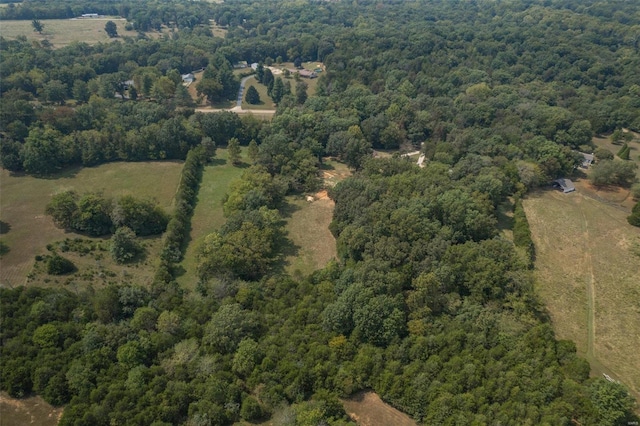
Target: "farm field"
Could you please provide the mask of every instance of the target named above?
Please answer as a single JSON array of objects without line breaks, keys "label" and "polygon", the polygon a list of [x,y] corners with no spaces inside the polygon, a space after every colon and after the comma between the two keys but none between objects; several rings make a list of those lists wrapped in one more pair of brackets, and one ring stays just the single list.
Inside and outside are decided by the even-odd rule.
[{"label": "farm field", "polygon": [[[4,170],[0,170],[0,219],[8,225],[8,231],[3,229],[2,240],[10,248],[0,261],[0,284],[6,286],[23,285],[34,264],[34,256],[38,254],[46,254],[48,244],[68,238],[77,238],[82,236],[55,227],[51,219],[43,213],[52,195],[65,190],[74,190],[79,193],[100,192],[107,196],[132,195],[139,198],[155,199],[164,210],[170,213],[182,166],[182,162],[160,162],[126,163],[122,162],[105,164],[97,167],[87,168],[72,168],[46,179],[29,176],[15,176]],[[153,238],[145,243],[154,246]],[[91,239],[98,242],[102,239]]]},{"label": "farm field", "polygon": [[[106,22],[110,20],[116,24],[119,36],[124,36],[137,37],[138,33],[135,31],[129,31],[125,30],[126,19],[115,17],[99,18],[40,20],[45,27],[41,35],[34,31],[30,20],[4,20],[0,22],[1,32],[2,36],[7,39],[14,39],[20,36],[24,36],[28,39],[41,41],[46,40],[56,48],[60,48],[75,42],[84,42],[90,44],[119,40],[120,38],[109,38],[104,29]],[[148,36],[158,35],[161,33],[148,33]]]},{"label": "farm field", "polygon": [[15,399],[10,397],[4,392],[0,392],[0,426],[22,426],[30,424],[41,426],[53,426],[57,425],[63,410],[62,408],[55,408],[48,404],[40,397],[31,397],[23,399]]},{"label": "farm field", "polygon": [[[244,167],[235,167],[227,162],[227,150],[223,148],[218,148],[213,163],[205,167],[198,195],[198,200],[191,221],[191,227],[190,238],[183,262],[180,265],[185,272],[176,279],[184,288],[194,288],[197,281],[196,269],[197,261],[196,257],[198,248],[207,235],[215,231],[226,222],[223,212],[223,204],[224,196],[228,191],[229,185],[233,180],[241,178]],[[246,158],[246,148],[243,146],[243,158]]]},{"label": "farm field", "polygon": [[640,229],[631,226],[626,222],[627,211],[621,207],[605,203],[581,194],[578,186],[578,192],[565,194],[555,191],[541,191],[530,195],[523,201],[536,249],[536,290],[548,309],[557,337],[575,341],[579,353],[590,361],[593,375],[605,373],[622,382],[640,399],[640,358],[636,355],[640,343],[640,243]]}]

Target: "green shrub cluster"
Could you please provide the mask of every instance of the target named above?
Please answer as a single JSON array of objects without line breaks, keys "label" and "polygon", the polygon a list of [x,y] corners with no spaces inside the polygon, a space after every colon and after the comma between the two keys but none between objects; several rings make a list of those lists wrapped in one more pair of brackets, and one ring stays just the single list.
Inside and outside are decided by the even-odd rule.
[{"label": "green shrub cluster", "polygon": [[532,267],[535,259],[535,247],[531,235],[530,227],[520,199],[517,199],[515,204],[514,213],[513,238],[516,246],[523,248],[528,256],[529,266]]},{"label": "green shrub cluster", "polygon": [[51,275],[62,275],[73,272],[77,269],[76,268],[72,261],[57,254],[54,254],[48,258],[46,266],[47,268],[47,273]]},{"label": "green shrub cluster", "polygon": [[180,183],[176,196],[176,202],[175,211],[169,221],[164,238],[163,247],[160,257],[161,263],[156,273],[156,282],[169,282],[173,277],[171,271],[171,264],[176,263],[182,260],[185,240],[189,236],[190,221],[196,202],[198,189],[202,176],[203,167],[207,159],[205,150],[201,145],[189,151],[183,167]]},{"label": "green shrub cluster", "polygon": [[114,201],[96,193],[88,193],[80,196],[74,191],[69,190],[54,195],[44,211],[52,217],[56,225],[64,229],[86,234],[92,236],[100,236],[110,234],[117,228],[125,226],[131,229],[136,235],[141,236],[159,234],[163,232],[167,226],[168,218],[162,209],[151,201],[145,200],[138,200],[131,196],[124,196]]}]

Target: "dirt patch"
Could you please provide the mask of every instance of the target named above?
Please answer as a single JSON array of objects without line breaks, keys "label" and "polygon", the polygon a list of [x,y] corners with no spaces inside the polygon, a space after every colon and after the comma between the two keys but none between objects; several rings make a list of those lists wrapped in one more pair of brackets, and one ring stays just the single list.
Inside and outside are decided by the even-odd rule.
[{"label": "dirt patch", "polygon": [[576,341],[579,354],[586,357],[591,364],[593,374],[600,375],[605,373],[624,383],[638,399],[640,388],[640,360],[637,356],[637,349],[640,345],[640,275],[639,260],[631,248],[640,242],[640,229],[630,226],[626,221],[627,212],[620,206],[600,201],[577,190],[574,194],[565,194],[555,191],[543,191],[532,194],[523,201],[536,247],[536,290],[546,305],[558,338]]},{"label": "dirt patch", "polygon": [[5,392],[0,392],[0,426],[22,426],[26,425],[53,426],[57,425],[63,412],[63,408],[55,408],[47,403],[41,397],[33,397],[22,399],[17,399],[9,397]]},{"label": "dirt patch", "polygon": [[417,424],[412,418],[398,410],[387,404],[374,392],[369,391],[367,392],[362,392],[342,401],[346,412],[358,425],[365,426],[386,426],[390,425],[397,426],[416,426]]}]

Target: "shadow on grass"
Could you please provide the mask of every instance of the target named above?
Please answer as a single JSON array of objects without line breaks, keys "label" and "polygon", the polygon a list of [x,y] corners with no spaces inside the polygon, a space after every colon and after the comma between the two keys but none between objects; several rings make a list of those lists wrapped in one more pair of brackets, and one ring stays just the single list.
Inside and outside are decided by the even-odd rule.
[{"label": "shadow on grass", "polygon": [[279,207],[278,209],[280,213],[283,218],[290,218],[293,214],[294,213],[302,209],[301,208],[301,207],[296,204],[291,203],[287,201],[284,201]]},{"label": "shadow on grass", "polygon": [[11,225],[9,223],[2,221],[0,221],[0,235],[8,233],[11,229]]}]

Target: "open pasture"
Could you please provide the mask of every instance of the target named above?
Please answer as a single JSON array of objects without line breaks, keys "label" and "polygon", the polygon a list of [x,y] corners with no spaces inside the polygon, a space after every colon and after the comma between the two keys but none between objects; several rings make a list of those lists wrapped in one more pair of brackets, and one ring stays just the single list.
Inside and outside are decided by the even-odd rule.
[{"label": "open pasture", "polygon": [[80,194],[88,192],[101,192],[106,196],[116,197],[129,194],[141,199],[155,199],[165,211],[170,212],[174,195],[179,181],[182,167],[182,162],[155,162],[127,163],[119,162],[88,168],[72,168],[48,178],[37,178],[32,176],[14,175],[5,170],[0,170],[0,220],[6,225],[1,238],[10,250],[0,259],[0,285],[13,286],[25,284],[27,277],[33,268],[35,255],[47,254],[46,245],[67,238],[86,238],[74,233],[70,233],[55,227],[50,217],[45,214],[45,207],[55,193],[67,190],[75,190]]},{"label": "open pasture", "polygon": [[640,359],[637,355],[640,339],[640,259],[637,250],[640,245],[640,230],[628,224],[625,217],[630,213],[626,209],[581,194],[579,185],[577,192],[566,194],[549,190],[531,194],[523,201],[536,249],[535,275],[537,292],[548,309],[557,337],[575,341],[579,354],[588,359],[592,367],[592,373],[598,375],[605,373],[624,383],[638,399],[640,390]]},{"label": "open pasture", "polygon": [[[137,37],[137,31],[129,31],[125,30],[126,19],[114,17],[102,17],[98,18],[84,18],[40,20],[44,27],[42,34],[35,32],[31,20],[6,20],[0,21],[0,34],[7,39],[15,39],[20,36],[24,36],[31,40],[36,40],[41,42],[46,40],[55,48],[60,48],[75,42],[84,42],[89,44],[93,44],[118,40],[123,36]],[[119,38],[109,38],[105,30],[105,23],[110,20],[116,24]]]}]

